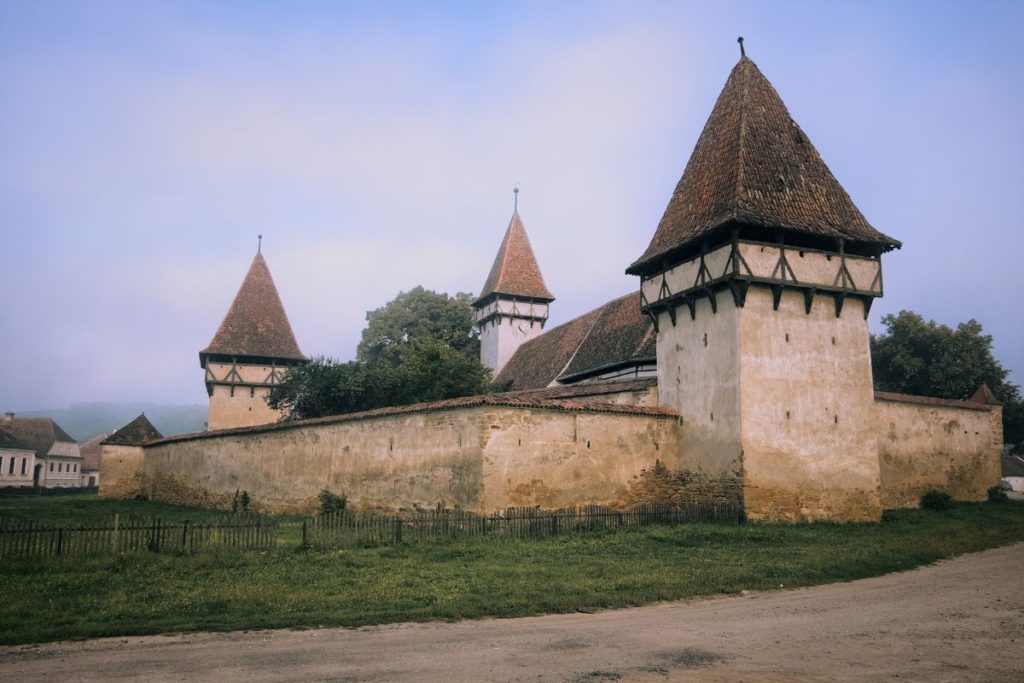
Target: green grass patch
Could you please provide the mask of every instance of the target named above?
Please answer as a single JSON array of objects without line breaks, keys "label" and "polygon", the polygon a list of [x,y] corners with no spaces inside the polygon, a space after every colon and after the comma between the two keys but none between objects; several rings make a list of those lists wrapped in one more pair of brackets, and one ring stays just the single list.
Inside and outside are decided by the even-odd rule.
[{"label": "green grass patch", "polygon": [[[220,551],[188,556],[140,554],[88,559],[8,560],[0,569],[5,598],[0,603],[0,642],[7,644],[73,638],[186,631],[360,625],[398,621],[520,616],[583,609],[620,607],[695,596],[808,585],[861,578],[914,567],[958,554],[1024,540],[1024,505],[959,504],[946,511],[917,510],[888,513],[882,524],[745,525],[699,524],[671,527],[660,526],[581,533],[535,540],[483,538],[336,551],[300,549],[288,542],[274,551],[238,553]],[[111,501],[91,500],[98,507],[81,510],[87,515]],[[157,509],[146,504],[126,509]]]}]

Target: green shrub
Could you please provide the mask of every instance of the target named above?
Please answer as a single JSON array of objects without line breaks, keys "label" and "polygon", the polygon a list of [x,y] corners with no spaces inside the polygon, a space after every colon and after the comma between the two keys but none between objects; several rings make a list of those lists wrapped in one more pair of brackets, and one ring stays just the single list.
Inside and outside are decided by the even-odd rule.
[{"label": "green shrub", "polygon": [[921,497],[921,507],[925,509],[938,510],[946,510],[953,506],[953,498],[947,493],[936,490],[930,490]]},{"label": "green shrub", "polygon": [[989,502],[998,503],[1005,502],[1008,498],[1006,492],[999,486],[994,486],[987,489],[988,500]]},{"label": "green shrub", "polygon": [[323,489],[318,495],[319,505],[319,510],[321,514],[327,514],[344,511],[347,505],[347,499],[345,495],[336,495],[327,489]]}]

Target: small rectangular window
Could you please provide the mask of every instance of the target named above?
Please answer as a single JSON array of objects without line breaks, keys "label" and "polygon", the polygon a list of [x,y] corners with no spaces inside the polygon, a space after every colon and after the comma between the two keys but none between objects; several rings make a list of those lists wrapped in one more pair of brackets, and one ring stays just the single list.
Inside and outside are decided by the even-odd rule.
[{"label": "small rectangular window", "polygon": [[27,471],[27,458],[22,458],[21,475],[25,475]]},{"label": "small rectangular window", "polygon": [[49,465],[49,471],[52,472],[54,471],[54,463],[51,462]]},{"label": "small rectangular window", "polygon": [[3,472],[2,473],[3,462],[3,458],[4,457],[0,456],[0,476],[2,476]]},{"label": "small rectangular window", "polygon": [[8,473],[10,474],[14,474],[15,464],[15,458],[11,456],[9,464],[9,469]]},{"label": "small rectangular window", "polygon": [[58,473],[62,472],[63,464],[64,463],[58,463],[58,470],[57,468]]},{"label": "small rectangular window", "polygon": [[77,462],[74,466],[74,472],[78,473],[78,465]]}]

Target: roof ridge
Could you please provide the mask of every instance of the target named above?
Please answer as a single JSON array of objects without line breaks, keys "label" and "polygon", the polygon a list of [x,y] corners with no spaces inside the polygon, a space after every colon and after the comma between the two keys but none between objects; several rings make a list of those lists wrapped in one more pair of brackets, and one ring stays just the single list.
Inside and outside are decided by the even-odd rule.
[{"label": "roof ridge", "polygon": [[[737,219],[739,215],[739,206],[743,199],[744,189],[743,185],[744,179],[745,146],[746,138],[748,97],[749,93],[749,69],[741,74],[743,79],[740,103],[739,124],[739,136],[737,154],[735,200],[735,204],[732,210],[732,219]],[[754,64],[744,54],[736,67],[742,66],[745,61]]]}]

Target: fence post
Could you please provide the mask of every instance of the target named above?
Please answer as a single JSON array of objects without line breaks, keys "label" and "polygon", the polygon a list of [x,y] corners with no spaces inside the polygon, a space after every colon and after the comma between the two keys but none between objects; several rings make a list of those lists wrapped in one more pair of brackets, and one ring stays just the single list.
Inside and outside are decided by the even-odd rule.
[{"label": "fence post", "polygon": [[395,530],[395,543],[402,543],[402,520],[400,517],[396,519]]},{"label": "fence post", "polygon": [[57,543],[56,550],[56,555],[59,556],[62,554],[63,536],[63,529],[62,527],[58,529]]},{"label": "fence post", "polygon": [[302,527],[302,546],[305,547],[308,545],[308,520],[303,518]]},{"label": "fence post", "polygon": [[183,551],[187,546],[187,534],[189,521],[185,520],[182,527],[182,535],[181,544]]}]

